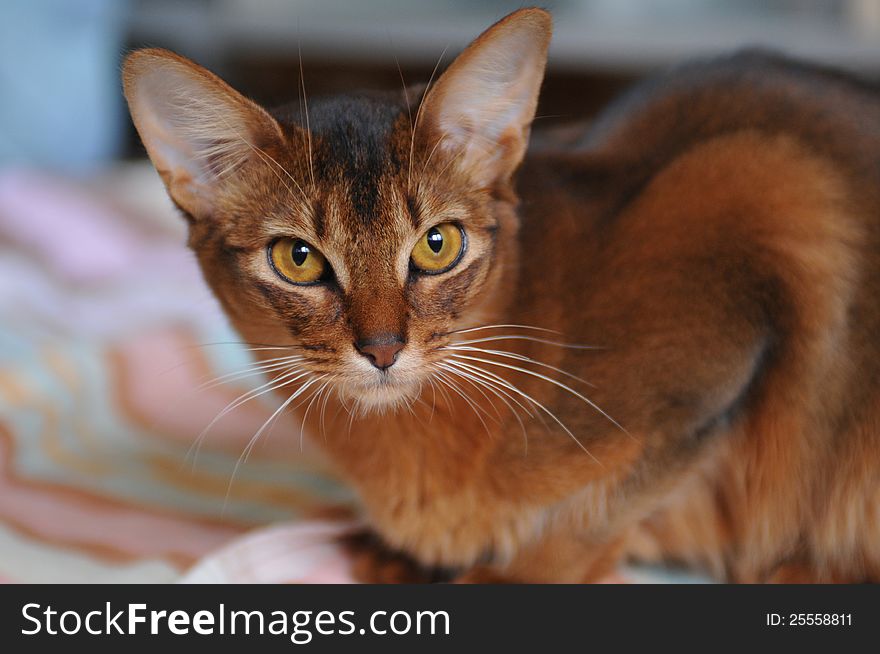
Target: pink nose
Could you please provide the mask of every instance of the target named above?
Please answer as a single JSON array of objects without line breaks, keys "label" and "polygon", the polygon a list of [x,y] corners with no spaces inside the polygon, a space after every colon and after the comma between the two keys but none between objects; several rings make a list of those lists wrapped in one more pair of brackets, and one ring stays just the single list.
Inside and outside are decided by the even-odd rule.
[{"label": "pink nose", "polygon": [[399,353],[405,345],[403,339],[398,336],[385,336],[363,341],[358,341],[355,345],[359,352],[368,359],[377,369],[384,370],[394,364]]}]

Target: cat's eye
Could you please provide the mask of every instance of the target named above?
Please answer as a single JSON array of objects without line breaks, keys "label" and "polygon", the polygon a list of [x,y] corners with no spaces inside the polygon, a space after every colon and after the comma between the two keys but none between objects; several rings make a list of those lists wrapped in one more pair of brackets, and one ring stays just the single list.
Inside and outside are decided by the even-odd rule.
[{"label": "cat's eye", "polygon": [[465,240],[463,232],[457,225],[450,223],[443,223],[430,228],[418,241],[411,254],[411,261],[414,268],[421,272],[432,274],[439,274],[452,268],[460,259],[464,251]]},{"label": "cat's eye", "polygon": [[287,281],[296,284],[311,284],[319,281],[326,276],[328,269],[327,263],[323,255],[311,245],[301,239],[281,238],[272,243],[269,250],[270,261],[277,274]]}]

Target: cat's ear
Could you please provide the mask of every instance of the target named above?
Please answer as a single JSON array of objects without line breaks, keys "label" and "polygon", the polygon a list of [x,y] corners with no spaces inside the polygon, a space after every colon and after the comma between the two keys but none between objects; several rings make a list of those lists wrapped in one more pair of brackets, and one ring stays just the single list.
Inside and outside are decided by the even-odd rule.
[{"label": "cat's ear", "polygon": [[233,174],[253,156],[256,146],[274,137],[281,138],[280,127],[266,111],[237,92],[216,76],[192,62],[171,52],[158,49],[146,49],[134,52],[126,58],[123,70],[124,91],[134,123],[152,161],[164,181],[170,195],[183,210],[197,218],[211,214],[219,185],[226,176]]},{"label": "cat's ear", "polygon": [[472,43],[457,58],[428,93],[422,111],[424,120],[438,132],[439,146],[449,151],[476,182],[487,186],[507,181],[520,163],[524,155],[543,77],[552,30],[552,21],[548,12],[536,8],[516,11],[489,28]]}]

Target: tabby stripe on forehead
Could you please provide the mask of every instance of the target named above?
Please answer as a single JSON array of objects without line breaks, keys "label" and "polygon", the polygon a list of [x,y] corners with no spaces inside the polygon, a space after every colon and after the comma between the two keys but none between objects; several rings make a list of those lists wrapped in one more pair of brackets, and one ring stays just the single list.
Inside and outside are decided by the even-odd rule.
[{"label": "tabby stripe on forehead", "polygon": [[314,230],[317,237],[320,240],[324,239],[326,232],[326,213],[322,203],[316,203],[314,204],[311,216]]},{"label": "tabby stripe on forehead", "polygon": [[406,199],[409,217],[412,224],[416,229],[420,228],[421,222],[421,214],[418,200],[408,193]]},{"label": "tabby stripe on forehead", "polygon": [[379,166],[374,169],[362,170],[351,176],[350,182],[349,195],[354,215],[363,225],[370,225],[377,216],[378,200],[377,189],[379,185]]}]

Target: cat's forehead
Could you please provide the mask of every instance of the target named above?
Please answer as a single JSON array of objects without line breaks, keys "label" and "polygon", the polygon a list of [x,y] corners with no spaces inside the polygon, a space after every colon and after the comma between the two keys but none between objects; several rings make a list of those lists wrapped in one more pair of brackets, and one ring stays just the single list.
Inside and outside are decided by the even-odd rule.
[{"label": "cat's forehead", "polygon": [[332,217],[346,216],[344,221],[354,232],[359,228],[375,228],[377,220],[385,222],[407,208],[406,203],[395,190],[402,188],[407,171],[411,135],[408,110],[401,93],[362,93],[322,99],[309,106],[308,121],[297,105],[289,108],[279,118],[300,127],[307,127],[312,137],[307,149],[309,174],[313,176],[318,195],[315,210],[315,226],[319,234],[327,228],[329,223],[340,223]]},{"label": "cat's forehead", "polygon": [[300,129],[298,133],[311,135],[311,141],[308,145],[311,169],[317,181],[332,183],[345,179],[375,178],[385,173],[399,171],[401,164],[402,146],[409,143],[410,129],[408,108],[400,97],[404,94],[365,92],[357,94],[339,95],[321,99],[309,104],[307,112],[303,103],[288,105],[273,112],[282,124]]}]

